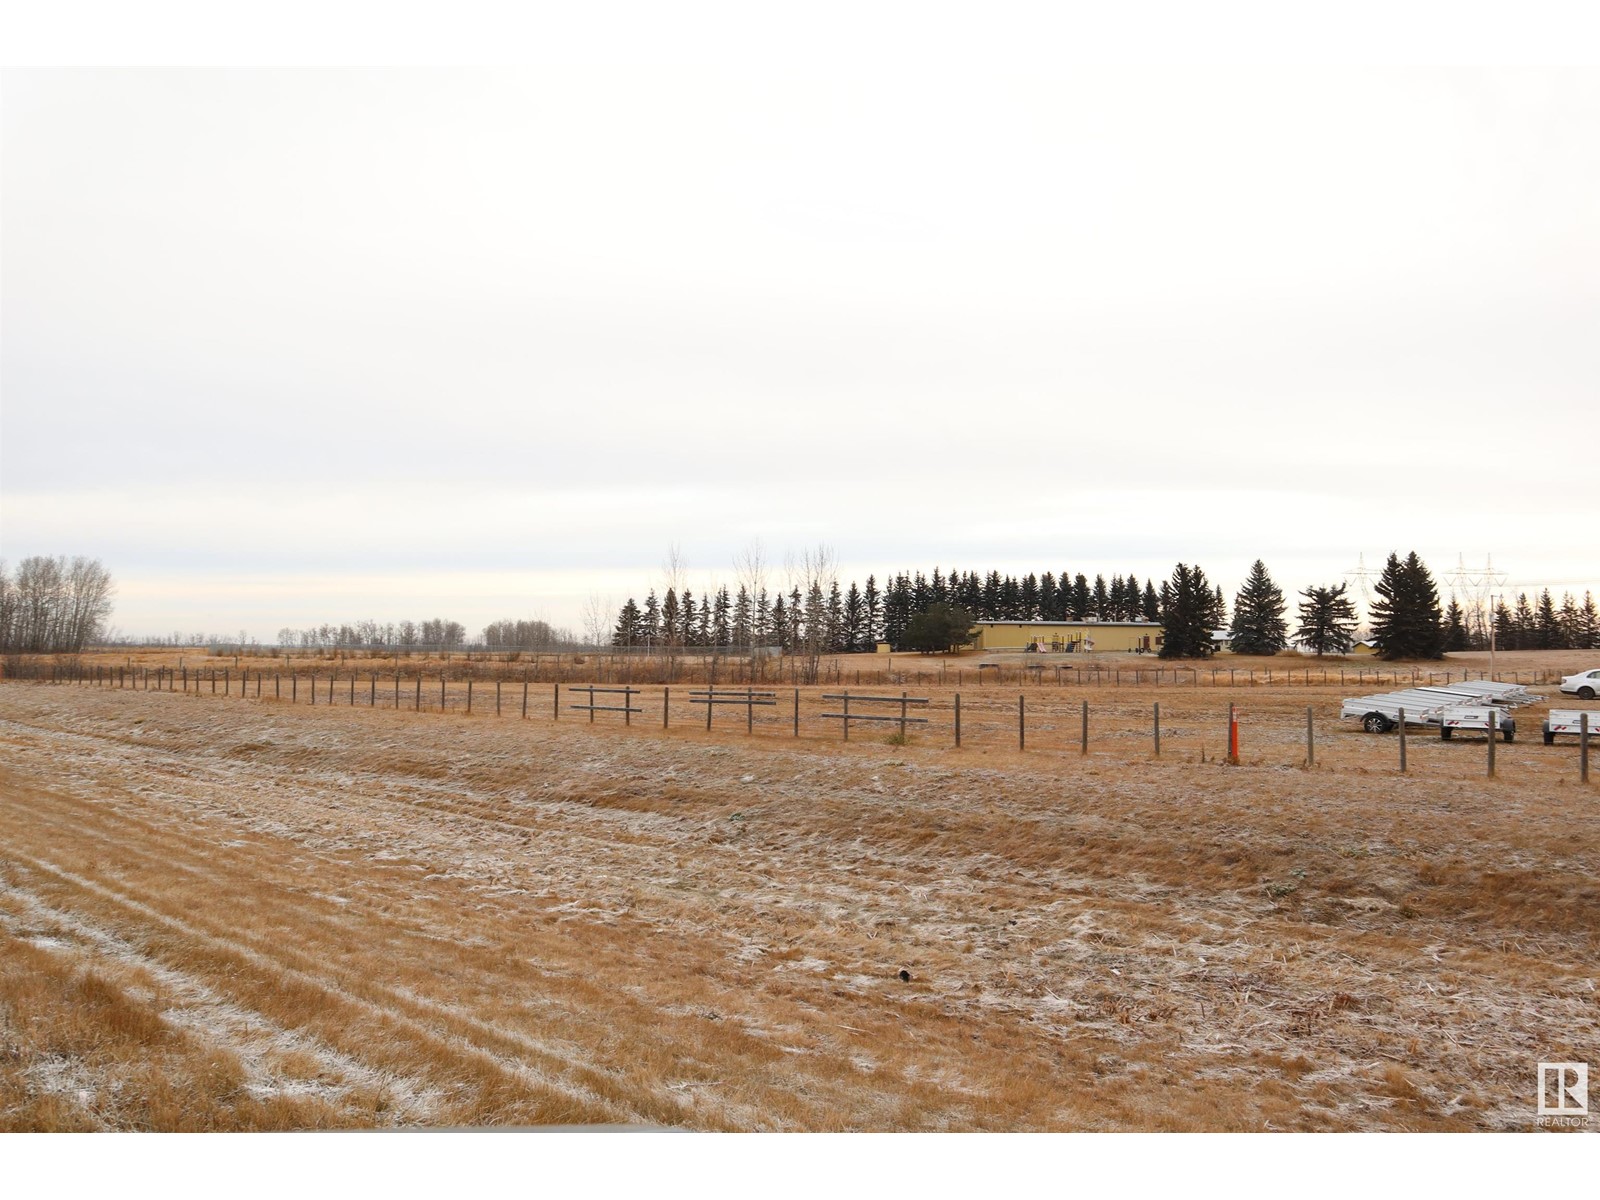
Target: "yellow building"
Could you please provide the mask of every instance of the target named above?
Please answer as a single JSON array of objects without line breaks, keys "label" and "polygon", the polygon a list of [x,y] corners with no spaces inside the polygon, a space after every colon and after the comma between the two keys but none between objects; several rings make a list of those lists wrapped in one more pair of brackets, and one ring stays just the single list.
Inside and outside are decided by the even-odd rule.
[{"label": "yellow building", "polygon": [[1150,622],[1129,622],[977,621],[971,646],[982,651],[1026,651],[1031,646],[1037,651],[1059,653],[1119,652],[1158,652],[1162,643],[1162,625]]}]

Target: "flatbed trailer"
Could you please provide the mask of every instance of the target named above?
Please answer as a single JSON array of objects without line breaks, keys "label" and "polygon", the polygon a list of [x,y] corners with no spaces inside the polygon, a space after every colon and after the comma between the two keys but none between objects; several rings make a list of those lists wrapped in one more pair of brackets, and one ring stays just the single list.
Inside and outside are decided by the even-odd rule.
[{"label": "flatbed trailer", "polygon": [[1544,721],[1542,728],[1544,744],[1553,745],[1556,735],[1569,734],[1578,737],[1581,733],[1580,719],[1586,714],[1588,718],[1587,728],[1590,738],[1594,739],[1600,731],[1600,710],[1551,710]]},{"label": "flatbed trailer", "polygon": [[1439,723],[1441,740],[1450,740],[1456,730],[1482,731],[1492,738],[1494,730],[1499,730],[1505,743],[1513,743],[1515,733],[1515,719],[1509,712],[1492,705],[1464,705],[1448,707],[1441,712]]},{"label": "flatbed trailer", "polygon": [[1452,685],[1423,687],[1348,699],[1342,703],[1341,717],[1358,719],[1368,733],[1387,733],[1398,726],[1403,711],[1406,725],[1433,726],[1445,729],[1446,712],[1455,711],[1455,722],[1450,728],[1474,728],[1487,730],[1492,720],[1497,728],[1509,727],[1514,731],[1514,720],[1509,716],[1510,700],[1504,706],[1487,702],[1481,693]]}]

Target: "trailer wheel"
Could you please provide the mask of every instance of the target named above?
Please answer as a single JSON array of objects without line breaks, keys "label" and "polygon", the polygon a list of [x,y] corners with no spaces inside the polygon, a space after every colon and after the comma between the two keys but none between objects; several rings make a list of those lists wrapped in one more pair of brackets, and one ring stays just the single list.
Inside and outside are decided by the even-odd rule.
[{"label": "trailer wheel", "polygon": [[1514,743],[1514,728],[1510,727],[1503,727],[1503,741],[1508,744]]},{"label": "trailer wheel", "polygon": [[1453,729],[1447,726],[1441,726],[1440,735],[1441,740],[1451,740],[1453,735]]},{"label": "trailer wheel", "polygon": [[1388,732],[1390,725],[1389,721],[1383,714],[1374,712],[1366,715],[1363,719],[1363,727],[1367,732],[1380,734]]},{"label": "trailer wheel", "polygon": [[1588,700],[1594,699],[1596,695],[1595,689],[1586,685],[1579,689],[1577,694],[1581,699]]},{"label": "trailer wheel", "polygon": [[1543,734],[1544,744],[1547,745],[1554,745],[1555,734],[1547,729]]}]

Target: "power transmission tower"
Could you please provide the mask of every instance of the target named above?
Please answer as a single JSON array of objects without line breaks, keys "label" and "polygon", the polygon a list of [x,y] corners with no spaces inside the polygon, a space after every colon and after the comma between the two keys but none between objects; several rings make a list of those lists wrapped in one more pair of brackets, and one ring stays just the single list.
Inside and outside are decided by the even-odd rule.
[{"label": "power transmission tower", "polygon": [[1358,554],[1358,564],[1344,573],[1346,580],[1354,580],[1359,596],[1359,620],[1358,633],[1363,640],[1370,633],[1369,618],[1372,595],[1370,580],[1381,575],[1381,570],[1365,567],[1364,554]]},{"label": "power transmission tower", "polygon": [[1494,618],[1493,605],[1495,596],[1505,588],[1510,575],[1493,567],[1492,555],[1486,555],[1483,567],[1467,566],[1462,555],[1458,554],[1458,563],[1455,569],[1442,577],[1443,581],[1459,599],[1468,614],[1468,627],[1475,639],[1487,646]]}]

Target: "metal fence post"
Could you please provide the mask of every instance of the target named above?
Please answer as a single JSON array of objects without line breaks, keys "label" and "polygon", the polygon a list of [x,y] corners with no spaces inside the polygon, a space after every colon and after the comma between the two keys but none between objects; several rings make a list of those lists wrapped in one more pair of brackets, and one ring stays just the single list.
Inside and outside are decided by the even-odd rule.
[{"label": "metal fence post", "polygon": [[954,725],[955,747],[960,749],[961,743],[961,697],[959,692],[954,695]]},{"label": "metal fence post", "polygon": [[1081,738],[1080,753],[1085,756],[1088,754],[1089,740],[1089,709],[1088,700],[1083,700],[1081,708]]},{"label": "metal fence post", "polygon": [[1156,757],[1160,757],[1161,749],[1160,716],[1160,706],[1158,701],[1153,704],[1153,731],[1154,753]]},{"label": "metal fence post", "polygon": [[1019,694],[1018,703],[1018,724],[1019,752],[1025,751],[1025,699],[1024,695]]},{"label": "metal fence post", "polygon": [[1407,745],[1405,715],[1405,711],[1402,706],[1398,711],[1400,773],[1407,773]]},{"label": "metal fence post", "polygon": [[1493,778],[1496,773],[1496,757],[1495,736],[1498,724],[1498,712],[1491,708],[1489,715],[1487,749],[1487,776]]},{"label": "metal fence post", "polygon": [[1306,733],[1307,763],[1308,767],[1315,765],[1313,708],[1309,705],[1306,710]]}]

